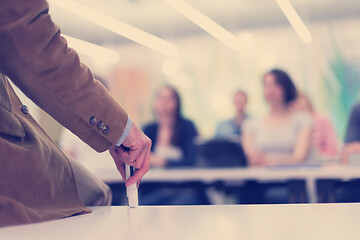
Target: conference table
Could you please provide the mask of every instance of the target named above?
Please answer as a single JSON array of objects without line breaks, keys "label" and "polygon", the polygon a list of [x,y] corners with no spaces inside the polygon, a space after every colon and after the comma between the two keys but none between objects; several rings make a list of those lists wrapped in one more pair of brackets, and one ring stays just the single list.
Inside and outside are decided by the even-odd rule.
[{"label": "conference table", "polygon": [[0,228],[0,239],[9,240],[61,240],[65,239],[84,240],[199,240],[241,239],[252,240],[303,240],[320,239],[333,240],[344,239],[348,240],[359,239],[360,233],[360,204],[341,204],[259,205],[178,206],[150,206],[131,209],[125,206],[99,207],[93,207],[93,213],[42,223],[11,227]]},{"label": "conference table", "polygon": [[[349,166],[334,164],[329,164],[327,165],[312,165],[290,166],[259,168],[200,168],[152,169],[145,175],[142,181],[145,182],[175,182],[179,183],[199,181],[205,183],[212,183],[218,181],[231,182],[251,180],[264,181],[262,182],[276,181],[299,180],[305,180],[306,188],[310,203],[318,203],[317,196],[316,181],[324,179],[336,179],[346,181],[353,179],[360,179],[360,167],[356,166]],[[93,165],[88,169],[92,172],[106,183],[118,183],[123,181],[115,167],[110,164],[101,165]]]}]

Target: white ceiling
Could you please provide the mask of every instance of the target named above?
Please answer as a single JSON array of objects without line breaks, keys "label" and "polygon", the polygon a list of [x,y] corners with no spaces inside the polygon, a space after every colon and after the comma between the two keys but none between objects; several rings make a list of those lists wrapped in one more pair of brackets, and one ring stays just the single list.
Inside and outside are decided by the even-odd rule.
[{"label": "white ceiling", "polygon": [[[161,0],[76,0],[79,2],[141,29],[160,37],[169,38],[193,34],[203,33],[204,31],[167,5]],[[188,0],[189,3],[230,31],[235,31],[269,25],[288,24],[287,20],[274,0]],[[360,0],[291,0],[294,6],[304,20],[309,25],[316,21],[330,21],[334,19],[360,17]],[[109,31],[95,25],[51,3],[50,9],[53,20],[61,27],[63,33],[75,37],[98,44],[107,44],[126,41],[127,40]]]}]

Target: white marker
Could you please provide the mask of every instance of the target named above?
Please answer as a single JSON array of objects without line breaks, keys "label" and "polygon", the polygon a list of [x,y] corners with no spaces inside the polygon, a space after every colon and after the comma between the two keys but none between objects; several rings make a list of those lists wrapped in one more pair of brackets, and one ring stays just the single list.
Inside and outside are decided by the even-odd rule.
[{"label": "white marker", "polygon": [[[128,202],[129,207],[133,208],[138,207],[138,194],[137,183],[135,183],[131,185],[126,187],[126,191]],[[132,176],[134,172],[134,168],[127,164],[125,164],[126,176],[126,180],[127,180]]]}]

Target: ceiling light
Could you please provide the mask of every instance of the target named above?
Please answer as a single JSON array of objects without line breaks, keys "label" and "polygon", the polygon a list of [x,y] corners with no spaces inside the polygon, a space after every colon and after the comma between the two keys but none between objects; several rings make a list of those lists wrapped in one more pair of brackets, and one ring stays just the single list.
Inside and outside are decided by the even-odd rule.
[{"label": "ceiling light", "polygon": [[185,1],[181,0],[162,0],[191,21],[203,29],[211,35],[233,50],[238,51],[239,49],[239,39],[227,30],[211,19],[207,16],[202,13],[194,7]]},{"label": "ceiling light", "polygon": [[119,56],[118,52],[98,45],[75,38],[65,35],[61,36],[65,37],[68,43],[69,47],[73,48],[74,49],[78,52],[87,56],[89,56],[94,59],[110,63],[114,63],[118,61],[119,60]]},{"label": "ceiling light", "polygon": [[163,54],[167,56],[173,57],[177,55],[178,49],[176,45],[146,32],[114,18],[107,15],[97,10],[88,7],[78,2],[71,0],[50,0],[50,1],[63,8],[95,24],[140,44]]},{"label": "ceiling light", "polygon": [[288,20],[300,38],[304,43],[310,43],[312,40],[312,36],[310,32],[296,11],[292,5],[289,1],[290,0],[276,0],[277,3]]}]

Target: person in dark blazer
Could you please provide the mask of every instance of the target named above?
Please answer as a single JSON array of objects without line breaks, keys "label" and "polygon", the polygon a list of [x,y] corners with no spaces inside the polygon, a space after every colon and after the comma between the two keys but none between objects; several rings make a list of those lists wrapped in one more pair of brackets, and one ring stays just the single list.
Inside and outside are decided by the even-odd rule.
[{"label": "person in dark blazer", "polygon": [[357,103],[352,109],[349,118],[346,131],[345,140],[345,144],[341,152],[341,161],[346,164],[348,164],[350,160],[351,156],[359,157],[360,153],[360,103]]},{"label": "person in dark blazer", "polygon": [[181,113],[181,101],[178,93],[172,86],[165,86],[158,91],[155,104],[155,114],[156,120],[153,122],[143,127],[144,132],[153,142],[151,150],[152,152],[150,160],[152,166],[157,167],[168,167],[191,166],[195,163],[196,153],[194,142],[195,137],[199,134],[193,122],[183,117]]},{"label": "person in dark blazer", "polygon": [[67,42],[60,34],[60,30],[52,21],[49,14],[48,3],[44,0],[6,0],[0,2],[0,226],[5,226],[37,222],[56,219],[89,212],[81,200],[80,192],[74,176],[73,167],[67,157],[48,136],[31,116],[27,107],[22,104],[9,83],[9,79],[39,106],[95,150],[101,152],[109,150],[121,174],[124,175],[124,164],[127,163],[138,168],[134,177],[126,181],[127,185],[138,182],[149,168],[150,147],[151,142],[131,121],[126,113],[117,103],[99,81],[95,80],[89,69],[81,63],[75,51],[67,47]]},{"label": "person in dark blazer", "polygon": [[[186,168],[191,167],[195,164],[196,158],[196,152],[194,140],[198,133],[195,126],[192,121],[184,118],[181,113],[181,101],[178,93],[172,86],[164,86],[157,92],[155,104],[155,121],[143,127],[144,132],[152,141],[152,153],[150,158],[151,166],[159,168],[174,168],[179,167]],[[202,188],[192,187],[167,185],[167,183],[161,184],[154,183],[154,184],[149,183],[141,189],[139,193],[140,197],[140,203],[143,205],[183,205],[204,204],[207,200]]]}]

